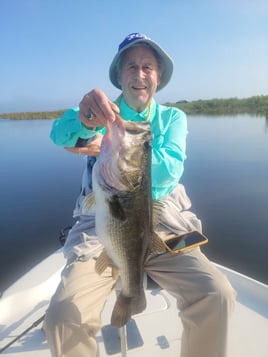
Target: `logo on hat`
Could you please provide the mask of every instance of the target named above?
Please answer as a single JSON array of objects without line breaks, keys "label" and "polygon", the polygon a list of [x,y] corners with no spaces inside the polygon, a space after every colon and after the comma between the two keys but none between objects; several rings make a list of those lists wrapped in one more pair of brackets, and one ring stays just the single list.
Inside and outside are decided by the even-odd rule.
[{"label": "logo on hat", "polygon": [[143,34],[137,33],[131,33],[133,34],[129,34],[119,46],[118,51],[121,51],[124,47],[137,40],[142,40],[142,39],[146,40],[150,40],[150,38]]}]

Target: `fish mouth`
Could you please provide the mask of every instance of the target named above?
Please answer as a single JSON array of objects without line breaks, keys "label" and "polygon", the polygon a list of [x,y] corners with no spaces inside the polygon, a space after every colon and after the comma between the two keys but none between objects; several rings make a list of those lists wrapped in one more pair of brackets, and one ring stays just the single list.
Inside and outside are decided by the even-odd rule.
[{"label": "fish mouth", "polygon": [[[145,164],[145,159],[147,160],[148,153],[151,149],[151,147],[144,143],[151,140],[150,123],[146,122],[140,122],[125,121],[118,116],[113,124],[108,125],[107,131],[102,141],[101,155],[99,157],[97,166],[98,168],[99,179],[102,187],[112,192],[127,192],[125,191],[134,192],[141,184],[143,175],[141,175],[142,170],[141,169]],[[137,87],[145,87],[136,84]]]}]

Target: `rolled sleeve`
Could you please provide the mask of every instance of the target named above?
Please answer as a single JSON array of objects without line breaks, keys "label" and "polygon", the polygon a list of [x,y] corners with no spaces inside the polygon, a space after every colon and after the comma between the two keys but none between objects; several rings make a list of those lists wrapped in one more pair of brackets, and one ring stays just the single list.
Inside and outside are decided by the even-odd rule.
[{"label": "rolled sleeve", "polygon": [[79,139],[88,139],[96,134],[96,130],[91,130],[85,127],[79,119],[79,108],[73,108],[75,109],[70,109],[65,112],[62,117],[58,119],[53,122],[52,129],[50,135],[50,137],[55,144],[61,146],[70,147],[74,147]]}]

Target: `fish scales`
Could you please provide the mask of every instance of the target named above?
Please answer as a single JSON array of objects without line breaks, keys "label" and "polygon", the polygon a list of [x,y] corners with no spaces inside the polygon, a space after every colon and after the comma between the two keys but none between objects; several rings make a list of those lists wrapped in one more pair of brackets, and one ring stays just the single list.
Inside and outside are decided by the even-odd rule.
[{"label": "fish scales", "polygon": [[103,139],[100,155],[93,169],[93,187],[96,203],[96,232],[107,253],[119,270],[122,288],[114,307],[112,314],[111,323],[115,326],[119,327],[127,323],[132,314],[143,311],[146,306],[145,295],[143,289],[143,280],[144,262],[153,239],[152,218],[151,173],[151,139],[150,124],[146,122],[137,122],[123,121],[118,115],[116,121],[108,125],[107,132]]}]

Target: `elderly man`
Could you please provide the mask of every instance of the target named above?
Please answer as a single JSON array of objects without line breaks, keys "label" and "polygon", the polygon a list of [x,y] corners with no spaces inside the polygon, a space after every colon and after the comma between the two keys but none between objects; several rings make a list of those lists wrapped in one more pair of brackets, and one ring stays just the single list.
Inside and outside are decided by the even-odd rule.
[{"label": "elderly man", "polygon": [[[134,33],[127,36],[120,45],[110,67],[110,81],[123,92],[114,103],[100,89],[94,89],[84,96],[78,108],[67,111],[60,119],[54,122],[51,137],[56,144],[63,146],[74,153],[87,155],[87,164],[82,181],[82,187],[74,213],[78,220],[68,235],[64,250],[67,259],[67,263],[62,273],[62,279],[48,309],[44,326],[52,356],[92,356],[96,356],[97,346],[95,336],[101,325],[100,316],[105,303],[115,284],[110,267],[100,276],[95,271],[95,261],[103,248],[95,232],[95,216],[85,213],[84,206],[85,197],[92,191],[91,178],[92,167],[100,151],[101,140],[108,122],[115,121],[115,113],[120,113],[122,119],[136,121],[150,121],[153,136],[152,159],[152,195],[154,200],[161,200],[164,207],[156,232],[164,239],[171,234],[181,234],[189,231],[202,229],[200,220],[189,210],[190,202],[180,181],[183,171],[187,126],[185,113],[176,108],[172,108],[157,104],[153,98],[154,94],[169,82],[173,69],[173,62],[169,56],[158,44],[142,34]],[[176,298],[184,330],[182,336],[181,357],[225,357],[226,353],[228,322],[234,305],[235,293],[227,280],[204,255],[198,247],[178,254],[171,254],[167,251],[161,254],[150,255],[146,260],[144,269],[149,276]]]}]

